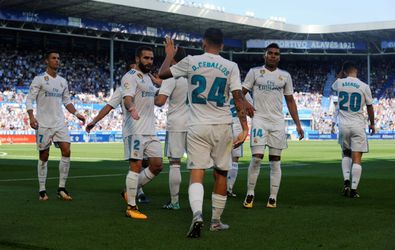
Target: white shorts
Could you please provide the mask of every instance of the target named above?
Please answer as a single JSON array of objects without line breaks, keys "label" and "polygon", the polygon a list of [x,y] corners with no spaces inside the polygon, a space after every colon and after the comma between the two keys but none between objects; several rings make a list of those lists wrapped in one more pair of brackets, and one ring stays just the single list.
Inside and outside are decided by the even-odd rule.
[{"label": "white shorts", "polygon": [[[234,140],[242,131],[242,128],[239,122],[234,122],[232,125],[232,130]],[[239,148],[232,149],[232,157],[243,157],[243,144],[238,147]]]},{"label": "white shorts", "polygon": [[162,150],[160,140],[156,136],[148,135],[132,135],[124,138],[124,156],[125,160],[133,159],[140,160],[144,159],[144,157],[155,157],[162,158]]},{"label": "white shorts", "polygon": [[164,153],[165,151],[165,156],[169,158],[173,158],[177,159],[182,158],[184,154],[186,151],[186,142],[187,132],[177,132],[167,131],[166,133],[165,146]]},{"label": "white shorts", "polygon": [[368,142],[366,134],[364,128],[360,127],[356,128],[357,127],[339,127],[339,134],[338,143],[342,146],[342,150],[349,149],[354,152],[361,152],[365,153],[369,151],[368,148]]},{"label": "white shorts", "polygon": [[252,120],[250,138],[251,154],[263,154],[266,146],[269,146],[269,155],[281,155],[281,151],[287,148],[287,143],[285,129],[285,125],[280,125],[276,124],[276,125],[265,123],[262,119],[256,118]]},{"label": "white shorts", "polygon": [[231,162],[232,140],[231,124],[221,124],[219,125],[196,125],[188,127],[187,138],[188,168],[189,169],[206,169],[214,167],[220,170],[227,171],[229,168]]},{"label": "white shorts", "polygon": [[48,149],[51,145],[53,141],[55,147],[59,147],[57,142],[65,142],[70,143],[70,138],[67,127],[63,126],[64,127],[54,128],[45,128],[39,127],[36,131],[36,139],[37,149],[40,151]]}]

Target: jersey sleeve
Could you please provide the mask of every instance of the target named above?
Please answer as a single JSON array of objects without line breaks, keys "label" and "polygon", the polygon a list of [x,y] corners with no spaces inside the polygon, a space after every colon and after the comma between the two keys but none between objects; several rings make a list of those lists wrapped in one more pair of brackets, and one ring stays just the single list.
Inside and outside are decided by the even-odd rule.
[{"label": "jersey sleeve", "polygon": [[111,97],[110,100],[106,103],[115,109],[117,106],[121,104],[122,100],[121,92],[119,86],[114,92]]},{"label": "jersey sleeve", "polygon": [[126,96],[129,96],[134,97],[136,93],[137,85],[136,79],[130,74],[128,74],[123,77],[121,81],[121,88],[122,86],[121,94],[122,98]]},{"label": "jersey sleeve", "polygon": [[68,87],[67,81],[65,81],[65,84],[66,86],[63,93],[62,101],[64,106],[66,106],[71,103],[71,99],[70,94]]},{"label": "jersey sleeve", "polygon": [[241,90],[241,86],[240,73],[239,69],[237,65],[238,64],[234,64],[234,66],[231,71],[230,74],[229,78],[230,82],[229,81],[230,87],[230,91],[239,90]]},{"label": "jersey sleeve", "polygon": [[338,91],[338,80],[336,80],[332,85],[331,87],[333,89],[331,90]]},{"label": "jersey sleeve", "polygon": [[173,91],[175,87],[175,80],[174,78],[170,78],[163,81],[161,86],[159,90],[159,94],[165,95],[169,97]]},{"label": "jersey sleeve", "polygon": [[35,77],[32,82],[29,88],[29,92],[27,97],[26,100],[26,109],[28,110],[32,110],[33,108],[33,103],[36,99],[38,95],[39,91],[41,87],[41,85],[38,77]]},{"label": "jersey sleeve", "polygon": [[179,62],[171,67],[170,66],[170,70],[174,78],[185,77],[189,76],[188,75],[188,71],[191,59],[191,56],[187,56]]},{"label": "jersey sleeve", "polygon": [[292,78],[290,74],[288,73],[287,73],[285,81],[284,91],[284,95],[292,95],[294,91],[293,86]]},{"label": "jersey sleeve", "polygon": [[251,68],[248,72],[242,85],[242,87],[250,91],[252,91],[252,89],[254,85],[255,81],[255,76],[253,68],[252,70]]},{"label": "jersey sleeve", "polygon": [[366,105],[371,105],[373,104],[373,100],[370,88],[367,84],[365,90],[364,95],[365,93],[365,99]]}]

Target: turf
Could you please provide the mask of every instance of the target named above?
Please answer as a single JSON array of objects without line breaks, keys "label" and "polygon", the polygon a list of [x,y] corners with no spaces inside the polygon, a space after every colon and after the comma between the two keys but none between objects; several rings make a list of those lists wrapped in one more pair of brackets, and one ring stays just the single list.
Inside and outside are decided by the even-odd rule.
[{"label": "turf", "polygon": [[183,182],[181,188],[181,209],[177,211],[162,210],[161,206],[168,201],[168,163],[165,159],[163,172],[143,189],[152,201],[139,207],[150,217],[147,221],[139,221],[124,217],[125,205],[119,194],[123,188],[128,167],[127,162],[122,161],[123,149],[121,144],[72,144],[72,167],[67,185],[73,197],[72,203],[56,200],[59,152],[56,148],[51,149],[47,187],[50,201],[38,202],[38,184],[36,175],[37,153],[34,145],[0,145],[0,249],[225,249],[395,249],[395,243],[395,183],[395,141],[370,141],[370,153],[363,156],[363,171],[359,189],[361,199],[351,199],[340,196],[342,181],[339,146],[333,141],[304,141],[289,143],[289,148],[283,154],[283,175],[277,209],[265,209],[269,189],[268,164],[265,156],[256,190],[256,198],[253,209],[242,208],[246,187],[247,169],[250,157],[249,146],[245,145],[245,157],[241,159],[239,173],[234,191],[239,195],[235,198],[229,198],[222,219],[232,227],[228,231],[212,233],[208,229],[211,213],[211,195],[212,181],[211,172],[207,172],[205,182],[204,218],[205,225],[201,239],[184,238],[192,220],[187,195],[188,173],[183,165]]}]

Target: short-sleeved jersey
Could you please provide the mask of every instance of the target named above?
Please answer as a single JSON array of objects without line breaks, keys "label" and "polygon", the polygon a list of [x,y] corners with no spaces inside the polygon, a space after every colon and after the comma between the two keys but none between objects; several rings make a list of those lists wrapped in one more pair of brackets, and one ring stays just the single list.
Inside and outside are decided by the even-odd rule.
[{"label": "short-sleeved jersey", "polygon": [[155,124],[154,103],[154,99],[157,88],[153,84],[151,79],[148,74],[144,74],[136,70],[132,69],[121,78],[121,90],[122,98],[129,96],[133,97],[135,106],[137,111],[140,118],[139,120],[134,120],[131,116],[130,112],[125,109],[124,105],[122,105],[124,121],[123,122],[123,136],[125,137],[131,135],[155,135]]},{"label": "short-sleeved jersey", "polygon": [[186,77],[181,77],[176,79],[172,78],[163,81],[158,94],[162,94],[168,96],[168,101],[167,124],[167,131],[178,132],[183,132],[187,131],[187,126],[189,111],[188,113],[189,108],[187,102],[188,83]]},{"label": "short-sleeved jersey", "polygon": [[109,105],[114,108],[114,109],[118,107],[118,105],[121,105],[122,103],[122,97],[120,89],[120,87],[118,87],[113,93],[111,97],[110,96],[110,100],[106,103]]},{"label": "short-sleeved jersey", "polygon": [[62,108],[62,104],[65,106],[71,103],[70,95],[69,93],[67,81],[62,77],[58,75],[55,78],[46,73],[44,73],[35,77],[32,82],[30,86],[29,93],[26,100],[26,106],[27,110],[33,110],[33,102],[35,101],[37,105],[37,111],[36,118],[40,127],[49,128],[55,128],[59,127],[64,126],[65,122],[64,114]]},{"label": "short-sleeved jersey", "polygon": [[183,77],[188,77],[188,98],[190,105],[190,114],[189,125],[212,124],[231,124],[232,122],[229,107],[229,103],[232,91],[241,89],[240,74],[237,64],[228,60],[223,58],[219,55],[205,53],[201,55],[188,56],[175,65],[170,68],[172,74],[174,78]]},{"label": "short-sleeved jersey", "polygon": [[284,124],[283,105],[283,99],[284,95],[293,95],[293,86],[290,74],[286,71],[277,68],[276,70],[272,71],[269,70],[263,66],[249,69],[242,87],[252,92],[254,106],[255,110],[254,117],[262,118],[266,122],[273,124]]},{"label": "short-sleeved jersey", "polygon": [[361,124],[366,124],[366,120],[364,116],[363,111],[364,106],[368,105],[372,105],[373,101],[371,91],[368,85],[357,78],[351,77],[346,77],[348,78],[338,79],[333,83],[332,88],[333,90],[337,91],[338,97],[338,112],[339,126],[361,126]]}]

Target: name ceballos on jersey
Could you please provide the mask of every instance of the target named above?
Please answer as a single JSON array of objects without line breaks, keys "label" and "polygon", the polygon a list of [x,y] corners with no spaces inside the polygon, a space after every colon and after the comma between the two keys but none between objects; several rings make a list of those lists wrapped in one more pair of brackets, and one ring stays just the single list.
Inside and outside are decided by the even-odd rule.
[{"label": "name ceballos on jersey", "polygon": [[268,80],[269,81],[265,81],[267,82],[263,84],[257,84],[258,89],[261,90],[267,91],[278,90],[282,90],[283,87],[279,86],[276,86],[275,82]]},{"label": "name ceballos on jersey", "polygon": [[230,72],[229,71],[228,69],[221,64],[217,63],[218,62],[214,62],[202,61],[204,62],[199,62],[195,65],[192,66],[192,70],[195,71],[201,68],[213,68],[217,69],[221,72],[226,76],[228,76]]}]

